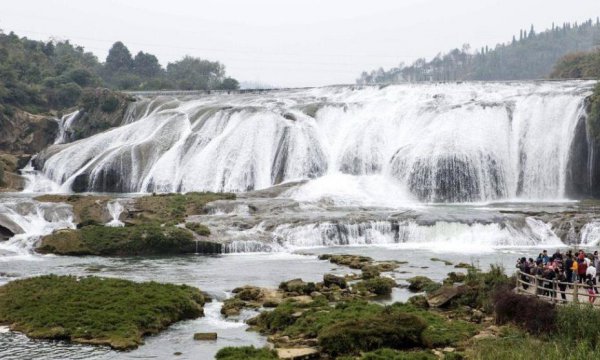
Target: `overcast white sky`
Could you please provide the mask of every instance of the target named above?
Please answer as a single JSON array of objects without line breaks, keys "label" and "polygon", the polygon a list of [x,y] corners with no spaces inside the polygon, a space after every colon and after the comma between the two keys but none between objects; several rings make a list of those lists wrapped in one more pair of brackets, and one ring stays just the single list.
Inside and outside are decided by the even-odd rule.
[{"label": "overcast white sky", "polygon": [[70,40],[93,52],[103,61],[111,44],[118,40],[124,41],[134,55],[139,49],[155,54],[164,65],[187,54],[225,63],[228,74],[242,81],[257,81],[279,86],[310,86],[353,82],[361,71],[380,67],[389,68],[403,61],[408,63],[419,57],[431,57],[467,42],[474,48],[509,41],[513,35],[533,24],[538,31],[550,27],[553,22],[580,22],[600,15],[600,0],[330,0],[211,0],[195,1],[173,0],[93,0],[2,0],[0,15],[0,30],[46,41],[52,37]]}]

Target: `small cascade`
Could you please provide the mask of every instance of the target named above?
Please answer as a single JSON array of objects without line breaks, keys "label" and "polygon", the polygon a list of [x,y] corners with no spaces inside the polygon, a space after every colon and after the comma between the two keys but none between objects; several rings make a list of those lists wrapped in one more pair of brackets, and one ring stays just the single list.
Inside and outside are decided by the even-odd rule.
[{"label": "small cascade", "polygon": [[581,230],[581,234],[580,245],[587,246],[597,246],[600,242],[600,222],[594,221],[584,225]]},{"label": "small cascade", "polygon": [[108,211],[112,218],[112,220],[106,224],[106,226],[111,227],[123,227],[124,223],[119,220],[119,218],[124,209],[123,205],[117,200],[112,200],[107,203],[107,207]]},{"label": "small cascade", "polygon": [[59,125],[59,132],[57,137],[55,140],[54,144],[62,144],[66,143],[70,141],[69,136],[69,131],[74,120],[79,116],[80,112],[79,110],[70,113],[65,115],[58,121]]},{"label": "small cascade", "polygon": [[8,257],[17,256],[21,256],[24,258],[31,258],[32,250],[39,238],[52,232],[59,229],[72,228],[76,227],[73,221],[73,215],[71,206],[66,204],[47,203],[43,203],[28,199],[17,198],[13,199],[4,199],[0,204],[0,213],[2,217],[11,223],[15,233],[9,240],[0,242],[0,261]]},{"label": "small cascade", "polygon": [[[287,251],[306,248],[340,246],[363,246],[367,245],[394,246],[410,249],[425,249],[450,252],[486,252],[501,248],[528,247],[560,247],[565,246],[552,230],[549,225],[531,216],[517,221],[507,221],[499,223],[469,223],[438,221],[430,224],[421,224],[413,220],[399,221],[371,221],[354,223],[329,221],[302,225],[285,224],[277,226],[272,232],[271,241],[254,241],[233,239],[224,245],[224,252],[266,252]],[[252,229],[248,232],[257,233],[258,229]]]},{"label": "small cascade", "polygon": [[25,186],[23,192],[26,193],[57,193],[61,192],[61,186],[57,183],[53,181],[48,178],[42,173],[34,169],[32,165],[32,160],[22,169],[20,170],[21,174],[25,180]]}]

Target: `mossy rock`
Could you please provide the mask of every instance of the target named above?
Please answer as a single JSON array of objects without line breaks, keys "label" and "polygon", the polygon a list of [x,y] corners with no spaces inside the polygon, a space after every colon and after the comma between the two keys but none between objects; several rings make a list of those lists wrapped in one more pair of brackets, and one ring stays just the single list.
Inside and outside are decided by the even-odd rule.
[{"label": "mossy rock", "polygon": [[347,287],[347,283],[345,279],[342,277],[336,275],[330,274],[325,274],[323,278],[323,284],[327,287],[337,286],[341,289],[345,289]]},{"label": "mossy rock", "polygon": [[386,295],[390,295],[392,291],[393,287],[397,285],[393,279],[385,277],[375,277],[370,279],[362,281],[353,286],[362,291],[367,291],[376,295],[380,295],[381,296]]},{"label": "mossy rock", "polygon": [[441,286],[440,284],[435,282],[429,278],[424,276],[417,276],[407,279],[409,285],[408,289],[411,291],[416,292],[426,291],[425,292],[433,291]]},{"label": "mossy rock", "polygon": [[210,230],[207,226],[197,223],[188,222],[184,224],[186,228],[201,236],[208,236],[211,234]]},{"label": "mossy rock", "polygon": [[427,297],[423,295],[416,295],[418,296],[413,296],[408,299],[408,303],[419,309],[427,309],[429,308],[429,304],[427,300]]},{"label": "mossy rock", "polygon": [[243,347],[226,347],[219,350],[215,356],[215,359],[220,360],[271,360],[278,359],[276,352],[265,348],[256,348],[253,346],[247,346]]},{"label": "mossy rock", "polygon": [[191,231],[173,226],[162,226],[156,222],[128,227],[109,227],[96,225],[86,226],[77,230],[61,230],[42,238],[36,250],[41,253],[51,253],[61,255],[89,255],[112,256],[123,256],[194,253],[197,249]]},{"label": "mossy rock", "polygon": [[11,329],[22,332],[31,337],[47,339],[68,340],[79,343],[102,345],[107,345],[118,350],[132,349],[143,343],[142,336],[157,333],[176,321],[196,318],[203,315],[204,298],[200,290],[184,285],[162,284],[151,282],[139,283],[114,278],[82,277],[49,275],[13,281],[0,288],[0,323],[11,323]]},{"label": "mossy rock", "polygon": [[301,279],[298,278],[283,282],[279,285],[279,289],[280,289],[286,292],[295,293],[299,295],[309,295],[316,290],[316,284],[312,282],[305,282]]}]

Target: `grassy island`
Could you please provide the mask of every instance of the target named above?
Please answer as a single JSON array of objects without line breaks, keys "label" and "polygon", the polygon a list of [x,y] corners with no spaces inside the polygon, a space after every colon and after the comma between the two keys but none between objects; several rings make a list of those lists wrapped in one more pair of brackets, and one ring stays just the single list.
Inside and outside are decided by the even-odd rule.
[{"label": "grassy island", "polygon": [[87,344],[106,345],[118,350],[132,349],[143,343],[143,336],[157,333],[177,321],[203,316],[204,298],[199,289],[183,285],[163,284],[152,282],[138,283],[121,279],[49,275],[13,281],[0,288],[0,323],[9,324],[12,330],[19,331],[33,338],[64,340]]},{"label": "grassy island", "polygon": [[126,205],[120,219],[127,226],[118,228],[104,226],[110,219],[107,210],[107,203],[112,199],[106,196],[62,195],[45,195],[35,199],[44,202],[64,202],[70,204],[73,208],[75,220],[78,224],[78,229],[59,230],[42,238],[38,245],[37,251],[41,253],[50,253],[61,255],[133,256],[186,254],[198,252],[203,253],[221,253],[221,244],[205,239],[211,234],[207,226],[193,222],[186,222],[187,217],[191,215],[202,214],[207,203],[218,200],[228,200],[235,199],[235,195],[226,193],[205,193],[194,192],[185,194],[169,194],[151,195],[123,201]]}]

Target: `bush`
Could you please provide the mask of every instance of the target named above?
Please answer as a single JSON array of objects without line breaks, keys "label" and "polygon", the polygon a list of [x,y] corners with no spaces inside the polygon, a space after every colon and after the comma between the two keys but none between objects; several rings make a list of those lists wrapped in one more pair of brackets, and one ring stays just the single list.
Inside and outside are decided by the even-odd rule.
[{"label": "bush", "polygon": [[556,316],[556,326],[558,338],[566,340],[572,344],[580,342],[586,342],[593,348],[600,347],[600,310],[589,304],[571,304],[559,307]]},{"label": "bush", "polygon": [[361,356],[359,360],[437,360],[438,358],[433,354],[427,351],[401,351],[385,348],[370,352],[366,353]]},{"label": "bush", "polygon": [[264,348],[259,349],[252,346],[246,346],[244,347],[226,347],[219,350],[215,356],[215,359],[220,360],[263,360],[278,359],[278,358],[275,352]]},{"label": "bush", "polygon": [[119,101],[117,97],[113,95],[110,95],[102,99],[100,107],[100,110],[105,113],[111,113],[117,110],[117,109],[119,105]]},{"label": "bush", "polygon": [[493,301],[496,320],[499,324],[505,324],[509,322],[516,324],[529,332],[536,335],[545,334],[552,334],[556,329],[557,310],[554,305],[535,297],[518,294],[505,287],[496,291],[493,297]]},{"label": "bush", "polygon": [[421,334],[427,325],[422,319],[414,315],[398,312],[388,312],[364,317],[356,319],[343,321],[332,324],[322,329],[319,333],[318,340],[323,352],[335,356],[346,354],[357,354],[362,351],[369,351],[384,347],[403,348],[409,348],[421,345]]}]

